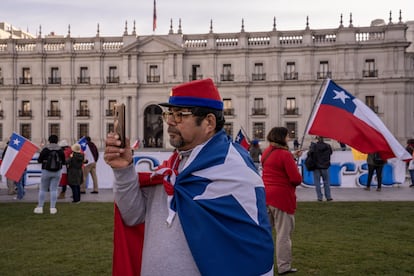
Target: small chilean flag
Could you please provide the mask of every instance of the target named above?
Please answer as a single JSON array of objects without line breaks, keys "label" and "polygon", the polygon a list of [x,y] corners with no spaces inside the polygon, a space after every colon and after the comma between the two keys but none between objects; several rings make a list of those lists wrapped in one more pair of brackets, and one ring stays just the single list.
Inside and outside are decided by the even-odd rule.
[{"label": "small chilean flag", "polygon": [[247,150],[249,150],[250,145],[247,138],[246,138],[241,129],[240,129],[235,139],[235,143],[237,143],[241,145],[241,146]]},{"label": "small chilean flag", "polygon": [[39,148],[34,144],[25,138],[15,133],[13,133],[11,137],[3,160],[1,165],[0,172],[3,175],[7,178],[17,182],[19,181],[24,171],[35,153]]}]

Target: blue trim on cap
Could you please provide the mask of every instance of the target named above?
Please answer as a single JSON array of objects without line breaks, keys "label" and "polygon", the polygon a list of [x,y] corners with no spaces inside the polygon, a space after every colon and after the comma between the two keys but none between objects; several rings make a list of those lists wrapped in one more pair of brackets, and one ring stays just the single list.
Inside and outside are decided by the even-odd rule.
[{"label": "blue trim on cap", "polygon": [[190,107],[194,106],[205,107],[211,108],[219,110],[223,110],[223,102],[221,101],[205,98],[187,97],[183,97],[181,96],[177,97],[171,96],[169,99],[169,104],[176,106],[183,106]]}]

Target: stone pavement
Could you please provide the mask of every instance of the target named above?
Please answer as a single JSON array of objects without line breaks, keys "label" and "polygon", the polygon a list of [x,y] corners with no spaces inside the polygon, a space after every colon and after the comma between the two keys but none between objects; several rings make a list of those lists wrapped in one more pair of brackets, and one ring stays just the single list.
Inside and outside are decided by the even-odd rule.
[{"label": "stone pavement", "polygon": [[[381,192],[377,192],[374,187],[370,191],[366,191],[361,188],[343,188],[331,187],[331,193],[334,201],[414,201],[414,188],[409,187],[408,180],[403,184],[399,185],[395,185],[391,187],[385,186]],[[38,190],[38,184],[31,185],[26,187],[26,194],[24,199],[20,201],[14,199],[15,195],[13,196],[7,195],[6,182],[0,182],[0,203],[5,202],[37,202]],[[113,202],[114,198],[112,189],[100,189],[98,194],[91,194],[91,190],[87,190],[86,194],[81,194],[81,201],[86,202]],[[314,189],[301,186],[298,187],[296,192],[298,202],[309,202],[316,201],[316,193]],[[66,198],[58,201],[59,202],[71,202],[71,191],[69,187],[66,193]],[[46,201],[49,201],[48,196]]]}]

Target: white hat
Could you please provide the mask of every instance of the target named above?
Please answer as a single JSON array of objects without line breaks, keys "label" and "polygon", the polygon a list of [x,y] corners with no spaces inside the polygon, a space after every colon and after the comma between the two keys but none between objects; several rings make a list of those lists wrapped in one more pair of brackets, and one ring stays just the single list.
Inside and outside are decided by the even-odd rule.
[{"label": "white hat", "polygon": [[69,145],[67,141],[68,140],[62,139],[64,140],[62,140],[57,144],[61,147],[68,147]]}]

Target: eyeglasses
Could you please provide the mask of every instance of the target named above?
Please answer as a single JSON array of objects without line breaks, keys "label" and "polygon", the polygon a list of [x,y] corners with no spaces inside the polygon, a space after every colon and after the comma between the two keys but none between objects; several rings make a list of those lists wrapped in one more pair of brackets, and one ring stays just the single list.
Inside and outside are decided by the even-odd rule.
[{"label": "eyeglasses", "polygon": [[184,116],[188,116],[194,114],[190,111],[174,111],[176,112],[170,111],[165,111],[162,113],[162,117],[165,122],[168,122],[171,117],[175,123],[181,123]]}]

